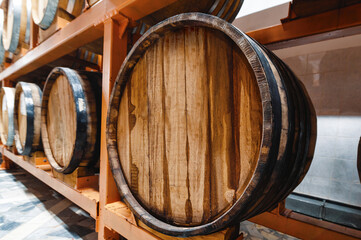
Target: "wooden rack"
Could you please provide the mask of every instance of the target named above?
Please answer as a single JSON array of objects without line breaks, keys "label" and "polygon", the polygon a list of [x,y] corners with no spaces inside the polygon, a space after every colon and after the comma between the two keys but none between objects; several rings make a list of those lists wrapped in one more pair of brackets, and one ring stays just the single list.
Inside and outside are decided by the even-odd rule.
[{"label": "wooden rack", "polygon": [[[51,173],[43,170],[31,164],[4,147],[0,147],[4,161],[2,167],[9,168],[12,161],[88,212],[96,221],[96,227],[99,239],[119,239],[119,235],[129,239],[144,239],[148,240],[161,238],[139,226],[132,213],[120,199],[108,162],[105,131],[106,125],[107,110],[111,91],[116,77],[122,63],[126,56],[129,40],[126,33],[127,27],[135,21],[176,1],[177,0],[101,0],[70,23],[40,44],[37,43],[37,28],[32,24],[31,48],[24,56],[0,73],[0,79],[5,87],[20,77],[29,73],[91,42],[103,37],[103,63],[101,132],[101,147],[99,183],[95,184],[91,181],[84,181],[81,188],[75,189],[54,178]],[[335,232],[324,227],[315,227],[317,229],[331,233]],[[203,236],[191,239],[214,239]],[[342,234],[338,234],[345,239],[354,239]],[[264,215],[260,215],[253,221],[257,222]],[[307,229],[303,232],[313,233]],[[293,232],[286,231],[291,236]]]}]

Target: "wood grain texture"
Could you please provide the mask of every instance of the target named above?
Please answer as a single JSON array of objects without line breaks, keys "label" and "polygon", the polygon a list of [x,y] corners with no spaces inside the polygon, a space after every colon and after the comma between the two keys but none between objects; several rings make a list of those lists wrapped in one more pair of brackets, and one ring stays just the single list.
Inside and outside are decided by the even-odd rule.
[{"label": "wood grain texture", "polygon": [[72,91],[70,86],[65,76],[61,75],[56,80],[53,86],[49,95],[48,110],[48,117],[47,121],[48,125],[49,140],[50,146],[55,158],[59,165],[63,167],[68,165],[72,157],[73,150],[76,136],[76,112],[74,99]]},{"label": "wood grain texture", "polygon": [[270,209],[294,189],[307,171],[312,158],[315,144],[316,125],[313,107],[303,86],[284,63],[262,46],[223,20],[202,13],[190,13],[174,16],[151,28],[141,36],[129,53],[119,73],[112,93],[107,122],[107,138],[109,161],[119,192],[128,206],[138,218],[148,226],[167,235],[185,237],[211,233]]},{"label": "wood grain texture", "polygon": [[7,146],[11,146],[13,145],[14,137],[14,104],[14,100],[15,88],[5,87],[4,86],[1,90],[0,97],[0,112],[0,134],[2,143]]},{"label": "wood grain texture", "polygon": [[229,209],[245,189],[253,175],[258,158],[262,131],[262,111],[261,100],[255,78],[241,54],[226,36],[214,33],[204,28],[188,28],[167,34],[149,49],[137,64],[125,89],[119,108],[118,133],[118,148],[122,166],[131,188],[143,205],[156,215],[176,224],[183,225],[197,225],[211,221]]},{"label": "wood grain texture", "polygon": [[21,155],[29,156],[32,152],[37,150],[41,150],[40,130],[41,120],[41,108],[42,92],[36,84],[23,82],[20,82],[16,85],[14,109],[15,107],[14,116],[15,143],[18,153]]},{"label": "wood grain texture", "polygon": [[99,159],[99,138],[100,134],[99,123],[101,100],[101,87],[98,86],[101,81],[100,75],[95,72],[80,72],[67,68],[63,68],[59,67],[54,69],[49,75],[44,88],[41,117],[41,135],[45,151],[50,163],[55,170],[64,174],[69,174],[79,167],[90,168],[94,169]]},{"label": "wood grain texture", "polygon": [[[26,139],[27,123],[27,118],[25,100],[24,94],[22,91],[20,94],[19,105],[17,109],[14,111],[18,111],[18,117],[19,135],[21,146],[24,147]],[[16,122],[16,119],[15,120]]]}]

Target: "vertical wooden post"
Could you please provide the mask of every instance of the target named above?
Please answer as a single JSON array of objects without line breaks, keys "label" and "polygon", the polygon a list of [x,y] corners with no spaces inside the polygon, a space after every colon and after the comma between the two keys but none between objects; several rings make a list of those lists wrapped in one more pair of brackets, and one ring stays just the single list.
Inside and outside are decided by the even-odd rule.
[{"label": "vertical wooden post", "polygon": [[30,37],[30,45],[29,49],[31,49],[35,48],[38,44],[38,39],[39,27],[35,24],[33,20],[31,20],[30,29],[31,34]]},{"label": "vertical wooden post", "polygon": [[106,120],[110,95],[116,77],[121,65],[127,54],[127,36],[121,37],[121,30],[125,29],[125,28],[128,23],[128,19],[124,18],[118,22],[112,19],[107,19],[104,23],[104,35],[103,58],[103,69],[102,92],[102,106],[101,129],[101,142],[100,167],[99,194],[100,192],[99,221],[97,222],[98,232],[98,239],[118,239],[120,236],[106,228],[103,219],[103,211],[105,208],[106,204],[121,200],[117,189],[109,166],[108,159],[106,139]]}]

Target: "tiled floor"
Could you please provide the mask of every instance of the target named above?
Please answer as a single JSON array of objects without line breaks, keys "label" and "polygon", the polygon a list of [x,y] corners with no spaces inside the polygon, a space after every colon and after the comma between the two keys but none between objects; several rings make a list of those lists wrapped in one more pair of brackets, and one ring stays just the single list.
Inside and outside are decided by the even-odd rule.
[{"label": "tiled floor", "polygon": [[244,240],[296,240],[297,238],[292,237],[288,235],[278,232],[260,225],[251,223],[252,222],[244,221],[246,222],[242,222],[240,226],[240,230],[243,234]]},{"label": "tiled floor", "polygon": [[[18,169],[11,171],[0,170],[0,240],[55,240],[76,239],[93,240],[97,239],[97,234],[95,231],[95,221],[88,214],[40,181],[22,169]],[[246,221],[241,224],[240,232],[243,232],[244,240],[272,240],[281,239],[294,240],[294,238],[253,223]]]},{"label": "tiled floor", "polygon": [[93,240],[97,239],[97,234],[95,231],[95,221],[88,214],[40,181],[28,173],[22,170],[11,171],[0,171],[0,240],[53,240],[78,239]]}]

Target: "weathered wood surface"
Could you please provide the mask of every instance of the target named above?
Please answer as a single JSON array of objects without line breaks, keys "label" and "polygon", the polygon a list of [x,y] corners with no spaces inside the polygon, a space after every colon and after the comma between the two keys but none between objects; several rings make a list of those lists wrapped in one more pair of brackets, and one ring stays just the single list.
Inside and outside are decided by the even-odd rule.
[{"label": "weathered wood surface", "polygon": [[258,159],[262,130],[262,113],[261,100],[255,78],[238,49],[225,37],[203,28],[191,28],[168,34],[151,47],[138,62],[126,87],[120,104],[117,133],[118,146],[121,163],[132,191],[136,193],[142,204],[160,216],[167,216],[167,220],[179,224],[196,225],[210,221],[230,208],[243,192],[251,179]]},{"label": "weathered wood surface", "polygon": [[23,82],[19,82],[16,86],[15,96],[14,115],[15,143],[17,150],[20,155],[30,155],[31,151],[39,150],[41,146],[40,130],[41,120],[41,106],[42,92],[40,88],[36,84]]},{"label": "weathered wood surface", "polygon": [[151,228],[169,235],[185,237],[212,233],[240,220],[248,218],[273,207],[297,186],[307,171],[313,155],[316,133],[316,120],[313,107],[302,85],[285,64],[265,48],[223,20],[201,13],[189,13],[173,17],[153,27],[141,37],[130,52],[120,71],[113,91],[109,110],[107,131],[109,160],[118,189],[125,201],[137,217]]},{"label": "weathered wood surface", "polygon": [[2,9],[0,9],[0,65],[3,64],[5,57],[5,49],[3,43],[3,36],[4,20],[4,10]]},{"label": "weathered wood surface", "polygon": [[0,109],[1,113],[0,118],[1,116],[0,127],[0,132],[1,140],[4,145],[9,146],[9,147],[13,145],[14,137],[14,100],[15,88],[5,87],[4,86],[1,90],[0,97]]},{"label": "weathered wood surface", "polygon": [[102,90],[98,86],[100,78],[98,73],[78,72],[68,68],[59,68],[54,69],[49,75],[44,88],[42,107],[41,130],[44,150],[53,168],[57,171],[66,174],[70,173],[80,166],[87,167],[94,167],[94,164],[98,161],[99,151],[97,147],[99,140],[99,124],[98,120],[101,101],[99,92]]}]

